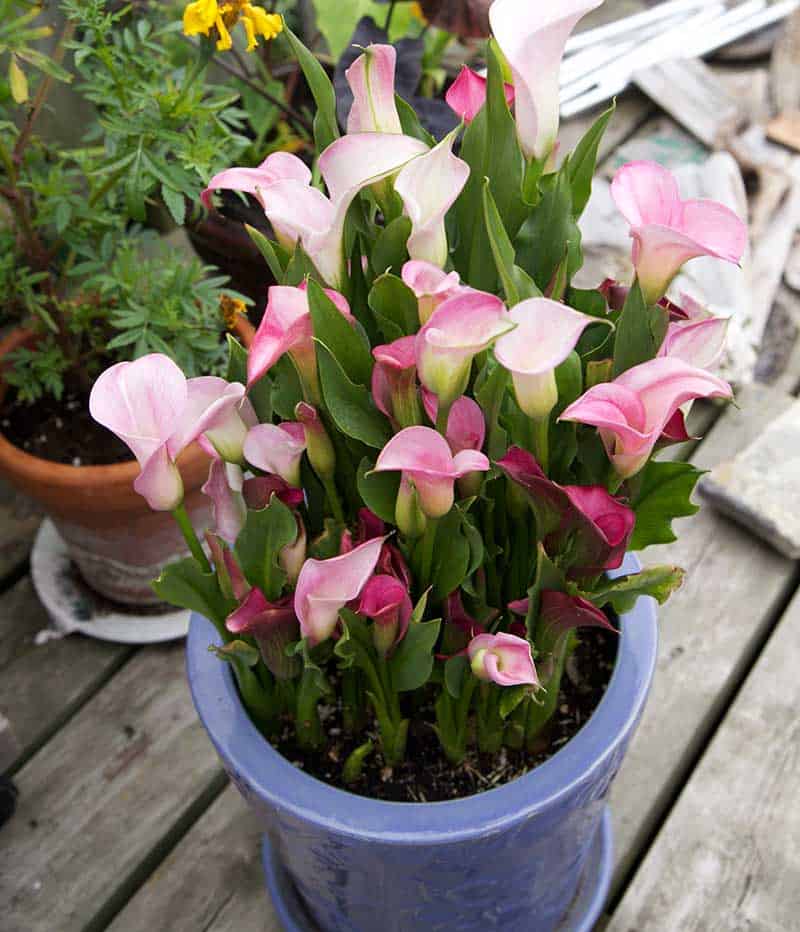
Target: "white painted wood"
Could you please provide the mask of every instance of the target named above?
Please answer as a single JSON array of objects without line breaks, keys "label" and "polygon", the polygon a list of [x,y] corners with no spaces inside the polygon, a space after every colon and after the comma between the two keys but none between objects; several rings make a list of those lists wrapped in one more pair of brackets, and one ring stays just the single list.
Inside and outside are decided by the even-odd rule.
[{"label": "white painted wood", "polygon": [[140,889],[110,926],[108,932],[151,932],[159,928],[172,932],[224,932],[282,932],[266,892],[260,857],[261,830],[235,787],[230,784]]},{"label": "white painted wood", "polygon": [[800,771],[800,679],[797,675],[797,651],[800,640],[800,596],[796,596],[746,681],[616,911],[607,932],[667,932],[733,932],[738,929],[759,932],[796,932],[800,923]]},{"label": "white painted wood", "polygon": [[[3,827],[0,850],[0,924],[4,932],[75,932],[102,927],[103,918],[125,902],[151,857],[157,863],[166,838],[188,820],[193,822],[222,778],[216,755],[194,712],[185,678],[183,646],[152,647],[141,651],[15,775],[21,795],[16,815]],[[45,677],[40,677],[37,686],[44,691],[49,687]]]},{"label": "white painted wood", "polygon": [[[614,892],[618,891],[632,865],[642,855],[671,800],[687,776],[693,760],[706,741],[711,727],[749,667],[750,654],[770,621],[770,614],[785,596],[793,580],[794,564],[706,505],[697,516],[675,522],[679,540],[673,544],[648,549],[641,555],[645,564],[673,562],[688,569],[686,583],[659,611],[660,644],[658,668],[644,717],[612,791],[611,802],[614,821],[616,866]],[[700,446],[693,461],[707,469],[733,456],[756,436],[764,423],[784,411],[793,399],[754,383],[739,393],[740,410],[729,408]],[[678,932],[679,927],[663,926],[664,932]]]}]

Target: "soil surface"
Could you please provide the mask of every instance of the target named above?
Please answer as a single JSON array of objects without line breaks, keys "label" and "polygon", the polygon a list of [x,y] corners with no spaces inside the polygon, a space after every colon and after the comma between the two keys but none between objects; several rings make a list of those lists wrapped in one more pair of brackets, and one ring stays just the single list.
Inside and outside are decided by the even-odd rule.
[{"label": "soil surface", "polygon": [[89,414],[88,395],[66,392],[60,401],[48,396],[31,405],[16,403],[13,393],[9,392],[7,401],[3,406],[0,415],[0,430],[11,443],[28,453],[44,459],[67,465],[106,465],[132,460],[132,455],[126,446],[111,432],[94,421]]},{"label": "soil surface", "polygon": [[355,784],[345,784],[342,779],[342,767],[350,751],[370,738],[379,746],[377,733],[361,733],[355,739],[343,733],[340,707],[322,708],[323,724],[328,736],[327,749],[319,754],[296,747],[293,732],[289,726],[274,745],[294,765],[325,782],[354,793],[376,799],[399,802],[427,802],[448,800],[473,795],[517,779],[547,760],[574,736],[587,721],[599,703],[608,685],[615,662],[618,636],[601,630],[588,629],[581,632],[579,643],[567,663],[557,710],[536,751],[502,749],[495,755],[480,755],[476,748],[471,749],[462,765],[455,769],[443,754],[438,739],[429,723],[435,720],[430,702],[418,713],[410,728],[405,763],[393,768],[386,767],[379,752],[373,753],[365,763],[361,777]]}]

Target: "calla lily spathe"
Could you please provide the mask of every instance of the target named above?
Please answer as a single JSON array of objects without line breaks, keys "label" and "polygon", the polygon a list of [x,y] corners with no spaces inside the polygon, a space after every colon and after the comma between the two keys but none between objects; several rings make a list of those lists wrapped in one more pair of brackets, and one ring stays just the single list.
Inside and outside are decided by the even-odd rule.
[{"label": "calla lily spathe", "polygon": [[446,440],[434,429],[422,426],[414,426],[402,430],[389,441],[379,455],[374,468],[375,472],[388,471],[400,471],[404,479],[412,483],[418,494],[420,506],[426,517],[434,519],[442,517],[450,511],[454,502],[454,480],[472,472],[485,472],[491,467],[484,453],[474,450],[463,450],[454,456]]},{"label": "calla lily spathe", "polygon": [[[446,439],[454,455],[464,450],[481,450],[484,444],[486,427],[483,411],[475,400],[467,396],[461,396],[451,407],[448,417],[445,434]],[[436,423],[438,412],[438,401],[435,395],[423,389],[423,402],[426,414],[432,423]]]},{"label": "calla lily spathe", "polygon": [[402,128],[395,101],[395,86],[396,50],[391,44],[371,44],[344,73],[353,95],[353,101],[347,121],[347,134],[371,132],[401,134]]},{"label": "calla lily spathe", "polygon": [[226,627],[231,633],[248,635],[255,639],[265,663],[272,674],[279,680],[289,679],[297,675],[303,666],[300,658],[287,656],[286,647],[298,640],[299,628],[291,598],[287,597],[275,603],[269,602],[259,588],[252,588],[247,592],[238,608],[226,618]]},{"label": "calla lily spathe", "polygon": [[635,161],[620,167],[612,181],[611,192],[617,207],[630,225],[630,234],[633,240],[632,258],[645,299],[650,304],[657,303],[685,262],[701,256],[711,256],[733,263],[739,263],[747,244],[747,229],[742,220],[729,208],[710,200],[682,200],[676,179],[670,171],[652,161]]},{"label": "calla lily spathe", "polygon": [[255,425],[248,433],[244,445],[244,454],[248,463],[260,470],[278,476],[294,488],[301,488],[300,466],[301,460],[306,448],[305,431],[301,424],[294,422],[285,422],[279,425],[267,423]]},{"label": "calla lily spathe", "polygon": [[373,573],[381,553],[385,537],[380,537],[368,541],[345,554],[327,560],[307,559],[300,571],[294,597],[294,609],[300,624],[301,635],[313,646],[330,638],[336,626],[340,611],[349,602],[357,598]]},{"label": "calla lily spathe", "polygon": [[208,478],[201,491],[212,500],[215,525],[215,533],[230,545],[234,544],[246,520],[247,509],[242,492],[244,479],[242,470],[238,465],[226,463],[216,458],[211,463]]},{"label": "calla lily spathe", "polygon": [[658,355],[682,360],[687,363],[702,369],[711,369],[718,363],[724,350],[730,318],[715,316],[709,316],[703,319],[670,322],[667,332]]},{"label": "calla lily spathe", "polygon": [[271,153],[259,166],[254,168],[242,167],[229,168],[214,175],[201,195],[202,201],[207,208],[212,209],[212,193],[217,190],[234,190],[253,195],[265,208],[268,189],[277,181],[290,179],[304,185],[310,185],[312,177],[311,171],[300,158],[292,154],[284,152]]},{"label": "calla lily spathe", "polygon": [[371,379],[371,391],[377,408],[398,426],[407,427],[419,423],[421,419],[416,373],[416,361],[414,351],[414,335],[399,338],[391,343],[377,346],[372,350],[375,361]]},{"label": "calla lily spathe", "polygon": [[92,389],[89,406],[92,417],[119,437],[131,450],[142,469],[133,486],[154,510],[175,510],[183,501],[183,483],[175,461],[185,448],[204,433],[222,458],[238,464],[242,458],[241,446],[254,413],[244,395],[244,386],[213,377],[204,377],[188,380],[178,366],[164,354],[149,354],[131,362],[121,362],[109,368],[99,376]]},{"label": "calla lily spathe", "polygon": [[544,159],[551,153],[555,144],[559,125],[559,75],[566,42],[577,23],[584,15],[600,6],[604,0],[561,0],[549,3],[526,0],[495,0],[490,9],[490,21],[493,33],[512,70],[515,93],[515,115],[521,147],[527,158]]},{"label": "calla lily spathe", "polygon": [[416,336],[415,347],[418,375],[423,385],[437,396],[439,404],[450,405],[463,394],[468,382],[472,361],[476,354],[488,348],[496,340],[515,326],[502,301],[495,296],[484,292],[470,290],[458,294],[440,305]]},{"label": "calla lily spathe", "polygon": [[453,154],[452,147],[457,134],[456,129],[429,151],[408,162],[401,170],[393,186],[403,201],[405,212],[412,222],[412,230],[407,243],[408,253],[412,260],[424,260],[443,268],[448,259],[448,245],[445,227],[445,216],[468,180],[470,169],[468,164]]},{"label": "calla lily spathe", "polygon": [[408,629],[413,609],[411,599],[407,588],[395,575],[377,574],[369,579],[362,592],[357,612],[374,621],[373,638],[376,649],[381,656],[387,656],[404,637]]},{"label": "calla lily spathe", "polygon": [[548,417],[558,400],[555,370],[571,353],[585,328],[594,323],[598,323],[598,318],[583,314],[555,301],[545,298],[531,298],[515,306],[510,313],[511,320],[517,325],[516,329],[500,337],[494,347],[496,359],[511,373],[517,400],[523,412],[534,419]]},{"label": "calla lily spathe", "polygon": [[[449,107],[467,124],[471,123],[483,107],[486,101],[487,91],[487,79],[473,71],[468,66],[463,66],[458,76],[446,93],[445,99]],[[515,97],[514,86],[504,82],[504,92],[509,107],[513,104]]]},{"label": "calla lily spathe", "polygon": [[646,463],[666,427],[684,403],[700,398],[731,398],[733,393],[729,383],[678,359],[664,357],[651,360],[628,370],[612,382],[594,386],[564,411],[560,419],[596,426],[608,455],[619,477],[626,478],[635,475]]},{"label": "calla lily spathe", "polygon": [[530,643],[526,639],[503,632],[496,634],[479,634],[470,641],[467,650],[472,672],[479,679],[502,686],[514,686],[523,685],[538,686],[539,682],[532,656]]},{"label": "calla lily spathe", "polygon": [[423,260],[410,260],[404,264],[401,274],[404,284],[413,291],[417,299],[419,320],[421,325],[425,324],[436,309],[446,300],[464,291],[471,290],[461,285],[458,273],[454,271],[446,273],[437,265]]}]

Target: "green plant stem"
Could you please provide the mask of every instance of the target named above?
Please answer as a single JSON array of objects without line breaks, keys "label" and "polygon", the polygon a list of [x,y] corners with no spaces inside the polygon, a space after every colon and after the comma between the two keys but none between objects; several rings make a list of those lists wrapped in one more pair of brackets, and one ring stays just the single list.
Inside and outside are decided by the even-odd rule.
[{"label": "green plant stem", "polygon": [[307,669],[302,674],[297,694],[297,701],[295,726],[298,743],[303,747],[314,749],[321,747],[323,743],[323,734],[317,706],[320,698],[320,693],[315,681],[314,671]]},{"label": "green plant stem", "polygon": [[388,34],[390,29],[396,4],[396,0],[391,0],[384,27],[384,31]]},{"label": "green plant stem", "polygon": [[431,583],[432,566],[434,547],[439,519],[428,519],[425,532],[418,546],[419,550],[419,572],[420,576],[419,583],[422,590],[427,589]]},{"label": "green plant stem", "polygon": [[533,451],[540,466],[544,473],[548,475],[549,467],[549,417],[544,417],[531,420],[531,430]]},{"label": "green plant stem", "polygon": [[172,513],[193,556],[205,573],[211,573],[211,567],[190,520],[184,504],[182,502]]},{"label": "green plant stem", "polygon": [[444,437],[446,437],[447,427],[452,404],[444,404],[439,402],[436,421],[436,430]]},{"label": "green plant stem", "polygon": [[618,474],[611,464],[609,471],[607,486],[608,490],[611,495],[615,495],[619,490],[625,480],[625,479]]},{"label": "green plant stem", "polygon": [[341,524],[345,524],[345,517],[341,501],[332,476],[329,476],[321,480],[330,506],[335,519]]}]

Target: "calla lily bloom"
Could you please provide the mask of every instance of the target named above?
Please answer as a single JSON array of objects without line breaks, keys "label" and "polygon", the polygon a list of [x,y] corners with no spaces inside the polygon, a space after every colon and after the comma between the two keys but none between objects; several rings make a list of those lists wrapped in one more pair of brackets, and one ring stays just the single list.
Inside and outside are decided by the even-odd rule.
[{"label": "calla lily bloom", "polygon": [[291,153],[275,152],[270,155],[256,168],[235,167],[219,172],[212,177],[207,187],[201,194],[201,200],[208,209],[212,208],[212,193],[219,189],[239,191],[255,196],[263,208],[267,205],[265,200],[269,188],[279,180],[293,180],[303,185],[310,185],[312,177],[311,171],[301,159]]},{"label": "calla lily bloom", "polygon": [[218,459],[212,459],[208,478],[201,491],[212,500],[216,534],[229,544],[234,544],[246,520],[247,510],[242,492],[243,484],[243,474],[241,468],[237,465],[226,463]]},{"label": "calla lily bloom", "polygon": [[164,354],[149,354],[132,362],[121,362],[109,368],[98,377],[90,395],[90,413],[95,420],[113,432],[131,449],[142,469],[133,486],[154,510],[175,510],[183,501],[183,483],[175,461],[185,448],[204,433],[221,457],[230,462],[241,461],[241,447],[252,412],[241,385],[212,377],[187,380],[178,366]]},{"label": "calla lily bloom", "polygon": [[597,427],[608,456],[619,476],[625,478],[635,475],[647,462],[664,429],[682,405],[698,398],[731,398],[733,393],[729,384],[721,379],[675,358],[663,357],[654,359],[628,370],[612,382],[594,386],[564,411],[560,419],[579,422]]},{"label": "calla lily bloom", "polygon": [[481,634],[472,639],[467,649],[472,671],[478,679],[502,686],[512,686],[523,685],[538,686],[539,682],[532,656],[530,643],[525,639],[506,633]]},{"label": "calla lily bloom", "polygon": [[402,430],[389,441],[379,455],[375,467],[375,471],[401,471],[404,479],[409,481],[418,492],[420,508],[428,518],[436,519],[446,515],[454,504],[454,481],[469,472],[486,471],[490,468],[488,457],[476,450],[464,450],[453,456],[446,440],[435,430],[421,425]]},{"label": "calla lily bloom", "polygon": [[470,172],[468,164],[453,154],[452,147],[458,131],[454,131],[429,151],[408,162],[400,172],[394,184],[395,190],[403,200],[405,212],[412,222],[412,230],[407,243],[408,253],[412,260],[425,260],[443,268],[448,259],[448,246],[445,228],[445,216],[467,182]]},{"label": "calla lily bloom", "polygon": [[[451,407],[446,428],[446,439],[454,455],[464,450],[481,450],[484,443],[486,426],[483,412],[478,403],[468,396],[461,396]],[[423,388],[423,404],[428,417],[435,425],[438,412],[438,401],[435,395]]]},{"label": "calla lily bloom", "polygon": [[342,534],[340,549],[340,554],[350,552],[356,545],[378,537],[385,539],[376,569],[379,574],[392,576],[400,580],[407,590],[411,585],[411,575],[405,559],[397,545],[386,539],[386,524],[367,508],[360,508],[358,514],[358,524],[354,542],[353,534],[347,529]]},{"label": "calla lily bloom", "polygon": [[276,678],[282,680],[291,679],[301,671],[302,665],[300,658],[286,656],[286,647],[299,639],[300,630],[290,595],[275,603],[270,603],[259,588],[251,588],[239,607],[226,618],[226,629],[235,634],[247,634],[255,639],[267,667]]},{"label": "calla lily bloom", "polygon": [[301,424],[293,422],[285,422],[279,425],[267,424],[258,424],[249,430],[244,445],[244,452],[247,462],[258,469],[278,476],[295,488],[301,488],[300,463],[306,448],[305,432]]},{"label": "calla lily bloom", "polygon": [[[306,388],[313,397],[318,396],[319,388],[311,318],[306,287],[275,286],[269,288],[267,306],[250,348],[247,361],[248,387],[258,381],[285,353],[289,354]],[[346,299],[335,290],[325,289],[326,294],[350,323],[354,321]]]},{"label": "calla lily bloom", "polygon": [[304,522],[299,514],[295,514],[298,528],[297,536],[294,542],[283,547],[279,554],[279,564],[286,574],[289,585],[294,586],[306,559],[307,547],[307,534]]},{"label": "calla lily bloom", "polygon": [[540,617],[541,643],[537,641],[537,649],[545,651],[554,649],[559,640],[570,631],[580,627],[598,627],[618,633],[602,610],[586,599],[559,591],[545,590],[541,592],[540,609]]},{"label": "calla lily bloom", "polygon": [[356,133],[339,138],[321,154],[318,165],[329,192],[329,198],[318,190],[295,180],[281,180],[271,186],[265,204],[265,213],[274,227],[282,230],[295,242],[299,242],[325,282],[336,288],[343,282],[345,269],[343,246],[344,225],[347,212],[354,198],[363,188],[377,183],[397,173],[407,162],[428,151],[426,143],[411,137],[389,133]]},{"label": "calla lily bloom", "polygon": [[618,208],[630,225],[630,234],[633,240],[632,258],[645,299],[650,304],[657,303],[685,262],[700,256],[711,256],[733,263],[739,263],[747,244],[747,229],[742,220],[729,208],[710,200],[682,200],[674,174],[652,161],[635,161],[621,167],[612,181],[611,192]]},{"label": "calla lily bloom", "polygon": [[458,272],[445,273],[438,265],[421,260],[410,260],[404,264],[401,274],[403,282],[415,293],[418,303],[419,324],[424,325],[436,309],[446,300],[464,291],[471,290],[460,284]]},{"label": "calla lily bloom", "polygon": [[340,610],[349,602],[357,598],[375,569],[385,538],[375,538],[342,555],[325,560],[307,559],[298,577],[294,598],[294,608],[300,624],[301,634],[313,646],[326,640],[332,636],[338,620]]},{"label": "calla lily bloom", "polygon": [[248,509],[259,510],[268,506],[273,494],[284,504],[291,508],[296,508],[304,502],[304,494],[302,489],[292,487],[276,474],[260,477],[251,477],[244,480],[242,492]]},{"label": "calla lily bloom", "polygon": [[668,326],[667,333],[657,355],[679,359],[698,368],[710,369],[719,361],[724,349],[729,322],[729,318],[710,316],[704,319],[671,322]]},{"label": "calla lily bloom", "polygon": [[528,451],[512,446],[497,464],[507,476],[524,490],[536,517],[538,535],[544,542],[546,551],[555,555],[569,545],[569,575],[575,577],[594,575],[620,566],[635,525],[635,515],[632,510],[615,499],[602,486],[560,486],[547,478],[532,455]]},{"label": "calla lily bloom", "polygon": [[515,115],[521,147],[527,158],[546,158],[554,147],[558,131],[560,94],[559,75],[566,42],[577,23],[584,15],[600,6],[603,0],[561,0],[557,3],[537,3],[530,0],[494,0],[489,13],[492,31],[512,70],[515,92]]},{"label": "calla lily bloom", "polygon": [[353,93],[353,101],[347,121],[347,133],[351,134],[368,132],[402,134],[402,128],[395,101],[395,84],[396,50],[392,45],[374,44],[367,47],[364,51],[345,72],[346,79]]},{"label": "calla lily bloom", "polygon": [[510,311],[510,318],[518,326],[515,330],[500,337],[495,346],[495,356],[500,363],[511,372],[517,400],[523,412],[534,419],[547,418],[559,399],[554,370],[570,355],[586,326],[599,322],[597,318],[583,314],[555,301],[545,298],[532,298],[519,303]]},{"label": "calla lily bloom", "polygon": [[515,326],[502,301],[494,295],[478,291],[471,290],[452,297],[440,306],[416,335],[415,350],[419,378],[425,387],[437,396],[440,404],[451,405],[466,389],[473,357],[490,346],[494,341]]},{"label": "calla lily bloom", "polygon": [[374,623],[373,638],[376,649],[381,656],[387,656],[404,637],[408,629],[413,610],[411,599],[408,591],[401,581],[394,576],[381,574],[370,577],[362,592],[357,612],[372,619]]},{"label": "calla lily bloom", "polygon": [[379,410],[401,427],[408,427],[419,423],[421,419],[416,374],[416,360],[414,350],[415,339],[413,335],[399,338],[390,344],[376,346],[372,351],[376,362],[373,370],[371,384],[372,395]]},{"label": "calla lily bloom", "polygon": [[468,614],[464,607],[460,590],[456,590],[445,598],[444,609],[444,625],[442,631],[441,653],[439,659],[448,659],[452,656],[465,654],[469,643],[477,635],[485,633],[486,629],[484,625]]},{"label": "calla lily bloom", "polygon": [[[487,92],[487,79],[464,65],[458,76],[446,93],[445,100],[454,113],[467,124],[471,123],[485,104]],[[504,92],[509,107],[513,104],[515,97],[515,88],[511,85],[504,82]]]},{"label": "calla lily bloom", "polygon": [[320,479],[324,481],[333,477],[336,465],[335,449],[316,408],[304,402],[299,402],[295,409],[295,415],[304,432],[307,455],[312,467]]}]

